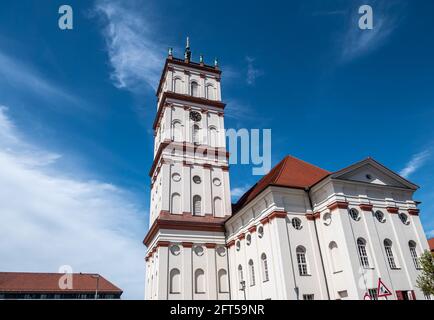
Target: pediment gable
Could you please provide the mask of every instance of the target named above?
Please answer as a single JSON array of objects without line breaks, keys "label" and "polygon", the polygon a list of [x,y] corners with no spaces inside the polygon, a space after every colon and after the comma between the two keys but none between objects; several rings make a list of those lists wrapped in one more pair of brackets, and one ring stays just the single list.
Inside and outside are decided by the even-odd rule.
[{"label": "pediment gable", "polygon": [[391,170],[371,158],[366,159],[332,174],[330,178],[336,179],[354,181],[373,184],[376,185],[389,186],[410,189],[414,190],[418,189],[418,186],[407,180]]}]

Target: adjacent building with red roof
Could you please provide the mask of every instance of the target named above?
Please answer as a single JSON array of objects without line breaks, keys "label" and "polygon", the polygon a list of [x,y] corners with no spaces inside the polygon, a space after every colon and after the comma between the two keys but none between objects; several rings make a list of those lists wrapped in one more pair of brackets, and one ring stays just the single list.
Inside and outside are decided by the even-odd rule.
[{"label": "adjacent building with red roof", "polygon": [[0,272],[0,299],[97,299],[119,299],[122,294],[122,290],[106,279],[99,274],[77,273],[70,274],[54,273],[39,273],[17,272]]}]

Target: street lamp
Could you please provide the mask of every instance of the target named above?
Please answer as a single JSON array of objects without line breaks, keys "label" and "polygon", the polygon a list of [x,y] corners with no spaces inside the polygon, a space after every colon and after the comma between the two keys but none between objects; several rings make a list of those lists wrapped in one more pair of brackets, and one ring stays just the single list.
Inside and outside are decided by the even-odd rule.
[{"label": "street lamp", "polygon": [[241,290],[243,291],[244,295],[244,300],[246,300],[246,289],[245,291],[246,287],[246,282],[243,280],[240,281]]},{"label": "street lamp", "polygon": [[99,283],[100,275],[98,274],[94,274],[96,275],[91,275],[91,277],[96,279],[96,284],[95,299],[98,299],[98,295]]}]

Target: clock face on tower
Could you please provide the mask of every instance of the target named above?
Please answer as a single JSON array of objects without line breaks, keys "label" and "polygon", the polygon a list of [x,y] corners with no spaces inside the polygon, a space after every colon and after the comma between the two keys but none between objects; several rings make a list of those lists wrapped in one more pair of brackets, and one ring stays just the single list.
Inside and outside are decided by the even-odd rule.
[{"label": "clock face on tower", "polygon": [[196,122],[200,121],[202,117],[201,114],[195,111],[191,111],[193,112],[190,112],[190,119]]}]

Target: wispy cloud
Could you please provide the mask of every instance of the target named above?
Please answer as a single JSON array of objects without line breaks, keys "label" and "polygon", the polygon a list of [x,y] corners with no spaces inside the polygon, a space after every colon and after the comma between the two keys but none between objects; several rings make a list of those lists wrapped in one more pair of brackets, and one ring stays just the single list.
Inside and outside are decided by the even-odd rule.
[{"label": "wispy cloud", "polygon": [[132,91],[143,90],[144,86],[148,86],[155,89],[158,83],[164,58],[164,46],[160,45],[150,18],[145,15],[146,10],[142,6],[134,6],[135,2],[98,0],[95,6],[95,13],[101,18],[104,25],[103,32],[112,69],[111,78],[116,87]]},{"label": "wispy cloud", "polygon": [[231,193],[232,199],[236,201],[240,197],[246,192],[248,191],[251,186],[247,185],[245,185],[241,187],[236,187],[232,189],[231,188]]},{"label": "wispy cloud", "polygon": [[39,72],[32,66],[23,62],[0,51],[0,82],[13,87],[19,91],[24,91],[27,93],[31,93],[46,100],[48,102],[53,105],[59,105],[59,101],[61,101],[63,106],[66,104],[71,104],[82,109],[88,108],[88,104],[84,101],[66,89],[57,84],[52,80],[48,79]]},{"label": "wispy cloud", "polygon": [[246,81],[248,85],[254,85],[256,81],[257,78],[263,75],[263,71],[259,69],[254,65],[255,60],[256,59],[248,56],[244,59],[246,59],[247,65],[247,72]]},{"label": "wispy cloud", "polygon": [[411,159],[406,165],[400,172],[400,175],[406,178],[407,178],[412,174],[422,167],[429,158],[432,152],[428,149],[418,153],[414,155]]},{"label": "wispy cloud", "polygon": [[386,3],[374,2],[372,4],[374,25],[372,30],[361,30],[358,23],[361,16],[358,12],[358,6],[352,8],[352,14],[348,22],[347,31],[340,40],[340,44],[341,58],[342,62],[346,62],[350,61],[375,50],[387,42],[388,39],[399,24],[399,15],[395,12],[397,1],[391,1]]},{"label": "wispy cloud", "polygon": [[0,271],[32,271],[57,272],[61,265],[70,265],[75,272],[98,272],[125,290],[125,298],[142,298],[144,286],[143,249],[141,242],[144,231],[143,207],[137,197],[125,190],[108,182],[83,180],[70,177],[85,176],[85,172],[71,172],[67,178],[65,170],[59,171],[57,164],[61,159],[58,153],[45,150],[36,145],[27,144],[25,137],[10,118],[6,107],[0,107],[0,186],[0,235],[8,241],[0,243]]}]

